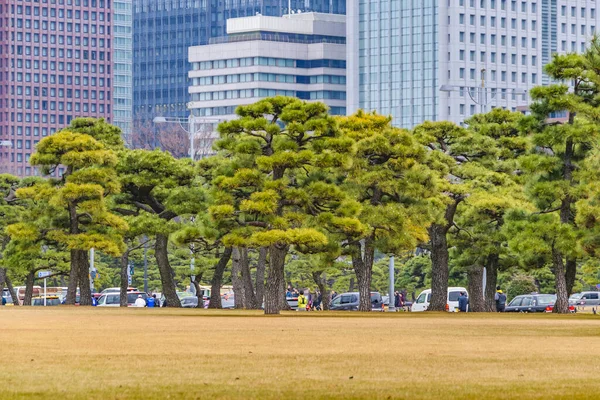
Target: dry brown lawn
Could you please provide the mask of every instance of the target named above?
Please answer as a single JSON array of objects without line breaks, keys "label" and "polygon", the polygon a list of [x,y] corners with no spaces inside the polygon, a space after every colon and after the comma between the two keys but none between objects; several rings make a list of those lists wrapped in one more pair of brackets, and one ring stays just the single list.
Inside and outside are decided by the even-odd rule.
[{"label": "dry brown lawn", "polygon": [[591,399],[600,396],[600,316],[433,314],[396,313],[373,315],[326,313],[286,313],[278,317],[265,317],[256,312],[156,309],[13,308],[0,306],[0,399],[26,398],[77,399],[179,399],[286,399],[297,400],[330,398],[359,399],[550,399],[554,398]]}]

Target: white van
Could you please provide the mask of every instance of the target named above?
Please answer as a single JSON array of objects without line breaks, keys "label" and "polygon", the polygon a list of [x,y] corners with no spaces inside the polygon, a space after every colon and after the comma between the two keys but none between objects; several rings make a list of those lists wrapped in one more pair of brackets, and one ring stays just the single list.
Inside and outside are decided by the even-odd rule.
[{"label": "white van", "polygon": [[[412,305],[411,310],[413,312],[419,312],[426,311],[430,303],[431,299],[431,289],[426,289],[420,293],[416,300]],[[460,296],[460,292],[464,292],[468,297],[468,293],[466,289],[462,287],[449,287],[448,290],[447,302],[448,306],[448,311],[455,312],[458,308],[458,297]]]}]

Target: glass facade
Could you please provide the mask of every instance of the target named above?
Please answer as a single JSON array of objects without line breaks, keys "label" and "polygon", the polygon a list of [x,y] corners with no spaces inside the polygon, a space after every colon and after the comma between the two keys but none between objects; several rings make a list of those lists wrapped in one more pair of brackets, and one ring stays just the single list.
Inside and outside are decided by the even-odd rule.
[{"label": "glass facade", "polygon": [[[288,1],[284,0],[134,0],[134,20],[133,79],[134,120],[147,120],[159,115],[184,117],[188,115],[187,104],[190,100],[188,88],[192,83],[188,77],[188,72],[191,68],[188,62],[188,46],[209,44],[210,39],[226,36],[226,20],[231,18],[256,15],[277,16],[287,13]],[[291,0],[292,10],[345,14],[346,0]]]},{"label": "glass facade", "polygon": [[438,83],[437,76],[438,48],[438,0],[359,0],[359,58],[358,62],[359,76],[359,107],[368,110],[376,110],[381,114],[393,116],[395,125],[409,128],[424,120],[436,120]]},{"label": "glass facade", "polygon": [[132,98],[132,57],[133,53],[132,32],[132,0],[115,0],[113,4],[113,87],[113,123],[122,130],[124,140],[129,144],[132,128],[132,111],[133,107]]}]

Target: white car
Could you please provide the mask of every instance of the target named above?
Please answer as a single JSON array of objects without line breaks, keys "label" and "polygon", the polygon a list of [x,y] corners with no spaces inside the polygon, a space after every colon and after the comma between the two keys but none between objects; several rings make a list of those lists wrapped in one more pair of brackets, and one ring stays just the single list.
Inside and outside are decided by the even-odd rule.
[{"label": "white car", "polygon": [[[431,289],[426,289],[420,293],[416,300],[412,305],[411,310],[413,312],[419,312],[426,311],[430,303],[431,299]],[[460,292],[464,292],[468,296],[467,290],[463,287],[449,287],[448,292],[447,299],[448,311],[455,312],[458,308],[458,297],[460,296]]]},{"label": "white car", "polygon": [[98,300],[98,302],[97,306],[100,307],[119,307],[120,305],[120,295],[117,291],[117,293],[110,292],[106,294],[102,294]]}]

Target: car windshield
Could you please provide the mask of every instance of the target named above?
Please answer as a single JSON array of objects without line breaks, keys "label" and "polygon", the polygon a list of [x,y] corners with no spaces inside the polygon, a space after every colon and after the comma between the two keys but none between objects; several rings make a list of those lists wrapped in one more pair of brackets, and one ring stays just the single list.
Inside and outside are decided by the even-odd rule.
[{"label": "car windshield", "polygon": [[543,295],[537,297],[537,301],[538,305],[553,305],[556,301],[556,296],[554,295]]},{"label": "car windshield", "polygon": [[420,294],[416,302],[420,304],[425,302],[426,294],[427,293],[423,293],[421,294]]},{"label": "car windshield", "polygon": [[582,293],[574,293],[576,294],[572,294],[569,299],[572,300],[576,300],[581,298],[582,297]]},{"label": "car windshield", "polygon": [[516,306],[520,306],[522,302],[523,298],[521,297],[516,297],[509,303],[509,307]]}]

